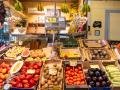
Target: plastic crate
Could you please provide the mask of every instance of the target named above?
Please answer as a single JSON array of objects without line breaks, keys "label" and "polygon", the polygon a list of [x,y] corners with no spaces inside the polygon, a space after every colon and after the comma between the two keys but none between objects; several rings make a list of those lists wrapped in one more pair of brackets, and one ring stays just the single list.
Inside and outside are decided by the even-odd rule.
[{"label": "plastic crate", "polygon": [[98,88],[94,87],[96,88],[89,88],[89,90],[113,90],[109,87],[102,87]]}]

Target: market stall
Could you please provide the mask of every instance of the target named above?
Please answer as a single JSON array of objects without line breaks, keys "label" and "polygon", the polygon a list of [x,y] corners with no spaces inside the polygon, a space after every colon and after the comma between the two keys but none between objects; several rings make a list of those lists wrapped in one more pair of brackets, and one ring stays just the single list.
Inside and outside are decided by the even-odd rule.
[{"label": "market stall", "polygon": [[[120,83],[119,85],[120,79],[120,66],[118,62],[120,58],[120,50],[119,52],[120,47],[119,42],[116,43],[112,42],[112,43],[106,40],[87,40],[87,30],[83,28],[86,26],[88,22],[87,13],[88,12],[84,11],[83,15],[79,14],[78,9],[73,4],[72,0],[68,0],[68,5],[72,3],[72,5],[76,11],[69,14],[74,18],[71,20],[66,20],[69,18],[65,16],[60,16],[60,12],[58,8],[57,10],[56,4],[63,3],[61,11],[67,14],[70,11],[65,1],[55,2],[54,12],[53,8],[49,10],[45,13],[44,11],[41,12],[42,8],[42,4],[38,4],[37,10],[36,12],[36,8],[28,8],[28,12],[24,12],[23,9],[22,3],[24,3],[26,7],[25,8],[31,7],[31,2],[26,1],[22,0],[16,0],[15,5],[10,2],[6,0],[4,3],[5,7],[9,7],[11,10],[13,16],[6,17],[6,21],[11,26],[8,28],[6,25],[6,30],[9,30],[10,38],[9,43],[6,43],[0,46],[0,89],[11,90],[120,90]],[[30,13],[39,15],[40,22],[36,21],[37,20],[30,22],[31,18],[36,19]],[[50,0],[46,1],[42,0],[43,5],[50,3]],[[33,5],[36,6],[36,2],[33,3]],[[45,17],[45,19],[40,19],[41,17]],[[41,16],[42,12],[42,15],[46,14],[46,16]],[[74,4],[76,3],[74,0]]]}]

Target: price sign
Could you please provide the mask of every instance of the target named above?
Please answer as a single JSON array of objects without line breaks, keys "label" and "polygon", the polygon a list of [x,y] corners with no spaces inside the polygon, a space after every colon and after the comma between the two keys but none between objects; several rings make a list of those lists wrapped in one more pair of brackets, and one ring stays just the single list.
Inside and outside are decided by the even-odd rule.
[{"label": "price sign", "polygon": [[69,63],[70,61],[70,66],[77,66],[77,60],[70,60]]},{"label": "price sign", "polygon": [[29,74],[34,74],[35,72],[35,70],[33,69],[28,69],[27,72]]},{"label": "price sign", "polygon": [[57,73],[57,70],[54,68],[50,68],[49,70],[49,74],[54,75],[58,74]]}]

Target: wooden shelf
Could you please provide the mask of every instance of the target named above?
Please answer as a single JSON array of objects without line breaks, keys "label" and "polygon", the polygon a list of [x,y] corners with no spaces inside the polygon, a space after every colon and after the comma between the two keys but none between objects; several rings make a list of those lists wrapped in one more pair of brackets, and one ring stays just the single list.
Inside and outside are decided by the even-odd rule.
[{"label": "wooden shelf", "polygon": [[13,5],[11,5],[8,1],[4,1],[4,3],[5,7],[9,7],[14,13],[16,16],[19,16],[23,18],[27,18],[27,16],[21,12],[20,11],[16,11]]}]

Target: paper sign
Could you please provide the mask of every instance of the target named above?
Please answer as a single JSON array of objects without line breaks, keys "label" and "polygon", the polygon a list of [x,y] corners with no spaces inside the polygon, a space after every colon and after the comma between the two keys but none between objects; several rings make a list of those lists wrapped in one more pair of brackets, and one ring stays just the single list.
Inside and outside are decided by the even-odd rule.
[{"label": "paper sign", "polygon": [[70,60],[69,63],[70,61],[70,66],[77,66],[77,60]]},{"label": "paper sign", "polygon": [[91,68],[99,68],[99,66],[97,65],[90,65]]},{"label": "paper sign", "polygon": [[49,74],[54,75],[58,74],[57,73],[57,70],[54,68],[50,68],[49,70]]},{"label": "paper sign", "polygon": [[28,69],[27,72],[29,74],[34,74],[35,72],[36,71],[32,69]]}]

